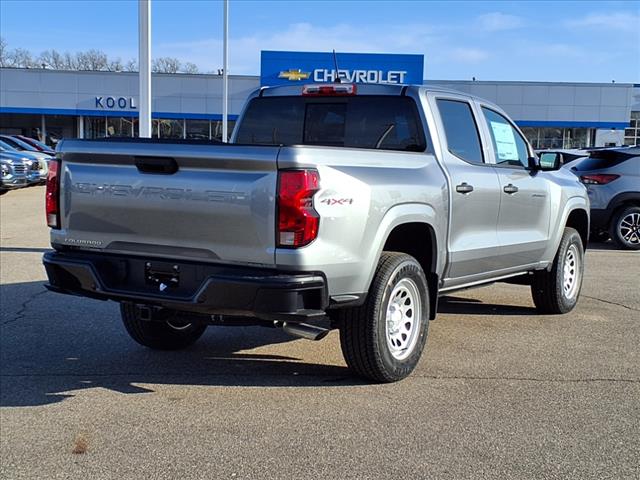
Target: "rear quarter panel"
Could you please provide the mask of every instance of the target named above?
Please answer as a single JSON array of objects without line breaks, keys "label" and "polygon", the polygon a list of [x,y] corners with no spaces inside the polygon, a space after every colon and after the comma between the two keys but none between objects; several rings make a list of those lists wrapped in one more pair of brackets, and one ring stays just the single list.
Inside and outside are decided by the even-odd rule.
[{"label": "rear quarter panel", "polygon": [[297,146],[282,148],[278,160],[278,168],[317,168],[320,175],[320,190],[314,198],[314,206],[321,218],[318,238],[308,246],[298,249],[276,249],[276,264],[281,267],[323,271],[329,279],[329,295],[367,292],[378,258],[388,235],[395,226],[409,222],[423,222],[432,226],[437,240],[443,244],[448,214],[448,188],[441,168],[433,155],[427,153],[397,152],[342,148]]}]

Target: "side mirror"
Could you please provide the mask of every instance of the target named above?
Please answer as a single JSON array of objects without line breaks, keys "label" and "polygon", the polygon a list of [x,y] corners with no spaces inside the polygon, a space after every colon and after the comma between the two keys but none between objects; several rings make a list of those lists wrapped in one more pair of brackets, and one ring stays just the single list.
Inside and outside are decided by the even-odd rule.
[{"label": "side mirror", "polygon": [[538,158],[534,156],[530,156],[527,160],[528,160],[528,164],[527,169],[531,171],[536,171],[541,169],[540,164]]},{"label": "side mirror", "polygon": [[546,152],[540,154],[539,164],[541,170],[549,171],[554,170],[558,170],[561,166],[562,154],[558,153]]}]

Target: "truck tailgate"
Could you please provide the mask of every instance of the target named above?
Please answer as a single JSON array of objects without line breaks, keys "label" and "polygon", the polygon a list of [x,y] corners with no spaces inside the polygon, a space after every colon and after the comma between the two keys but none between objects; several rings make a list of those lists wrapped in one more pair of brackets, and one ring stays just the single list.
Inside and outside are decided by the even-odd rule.
[{"label": "truck tailgate", "polygon": [[67,140],[57,149],[62,160],[60,205],[61,211],[61,230],[52,230],[52,242],[79,248],[149,256],[204,260],[215,262],[274,265],[275,203],[278,147],[153,142],[147,141],[89,141]]}]

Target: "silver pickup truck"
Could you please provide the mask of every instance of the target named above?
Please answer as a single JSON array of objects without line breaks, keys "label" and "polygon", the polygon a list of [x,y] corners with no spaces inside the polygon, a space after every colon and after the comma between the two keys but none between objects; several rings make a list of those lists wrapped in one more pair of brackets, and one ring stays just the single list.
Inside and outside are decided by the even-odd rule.
[{"label": "silver pickup truck", "polygon": [[558,165],[542,165],[520,131],[501,109],[483,100],[454,91],[422,86],[324,84],[263,88],[251,94],[229,144],[134,139],[124,140],[65,140],[57,148],[57,159],[51,162],[47,187],[46,210],[54,251],[43,256],[51,291],[120,302],[124,325],[135,341],[154,349],[186,348],[200,337],[207,325],[269,325],[303,338],[320,339],[332,328],[339,328],[342,348],[348,366],[357,374],[384,383],[409,376],[419,360],[440,295],[499,281],[530,285],[534,302],[540,313],[568,313],[576,304],[581,288],[584,252],[589,230],[589,204],[585,188],[571,172],[558,171]]}]

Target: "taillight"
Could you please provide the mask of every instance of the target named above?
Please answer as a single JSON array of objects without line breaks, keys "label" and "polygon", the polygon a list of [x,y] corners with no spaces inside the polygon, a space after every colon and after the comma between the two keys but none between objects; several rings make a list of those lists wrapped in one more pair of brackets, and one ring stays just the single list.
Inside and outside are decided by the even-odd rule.
[{"label": "taillight", "polygon": [[313,196],[319,189],[319,173],[314,170],[285,170],[278,173],[278,213],[277,246],[282,247],[299,247],[307,245],[317,237],[319,224],[319,216],[313,207]]},{"label": "taillight", "polygon": [[49,227],[56,229],[60,229],[60,214],[59,203],[60,177],[59,173],[60,161],[56,159],[49,160],[48,173],[46,184],[46,213],[47,223]]},{"label": "taillight", "polygon": [[607,184],[620,177],[619,175],[613,174],[590,174],[588,175],[584,175],[580,177],[581,182],[588,185],[600,185]]},{"label": "taillight", "polygon": [[356,84],[311,84],[303,86],[302,95],[305,96],[347,96],[356,95],[357,89]]}]

